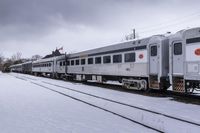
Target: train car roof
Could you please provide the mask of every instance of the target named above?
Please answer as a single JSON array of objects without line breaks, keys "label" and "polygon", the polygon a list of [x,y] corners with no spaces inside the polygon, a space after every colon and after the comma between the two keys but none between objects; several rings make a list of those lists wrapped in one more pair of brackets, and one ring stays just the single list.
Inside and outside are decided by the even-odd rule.
[{"label": "train car roof", "polygon": [[13,67],[20,66],[23,64],[21,63],[19,64],[12,65],[9,67]]},{"label": "train car roof", "polygon": [[31,62],[33,61],[28,61],[23,63],[22,64],[22,65],[27,64],[33,63]]},{"label": "train car roof", "polygon": [[55,57],[51,57],[51,58],[40,59],[35,61],[33,61],[33,63],[37,63],[48,62],[52,61],[56,58]]},{"label": "train car roof", "polygon": [[84,58],[84,56],[93,55],[97,53],[103,53],[116,50],[131,48],[139,46],[146,46],[144,45],[148,44],[148,42],[151,37],[147,37],[147,38],[140,39],[128,41],[127,42],[123,42],[112,45],[106,46],[100,48],[96,48],[91,50],[87,50],[85,51],[72,54],[69,55],[68,58],[74,58],[83,56]]},{"label": "train car roof", "polygon": [[199,35],[200,31],[200,27],[195,27],[193,28],[189,28],[182,30],[179,31],[174,34],[173,34],[170,36],[168,37],[171,39],[176,39],[185,38],[187,35],[191,34],[195,34],[197,31]]},{"label": "train car roof", "polygon": [[65,59],[66,55],[59,55],[61,56],[49,57],[51,58],[40,59],[32,62],[35,63],[39,63],[52,61],[57,60],[61,60]]}]

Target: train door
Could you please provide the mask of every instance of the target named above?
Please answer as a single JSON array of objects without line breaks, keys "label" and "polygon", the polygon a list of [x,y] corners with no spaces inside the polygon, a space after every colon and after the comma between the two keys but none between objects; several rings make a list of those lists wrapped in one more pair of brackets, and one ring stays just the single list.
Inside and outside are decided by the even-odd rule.
[{"label": "train door", "polygon": [[154,45],[150,45],[150,73],[149,71],[150,75],[158,75],[159,71],[159,62],[158,58],[159,60],[158,51],[158,45],[156,44],[152,44]]},{"label": "train door", "polygon": [[184,69],[184,61],[183,46],[182,42],[178,41],[176,41],[172,43],[171,50],[170,49],[171,53],[171,80],[170,78],[172,85],[173,91],[180,92],[185,92],[184,81],[183,77]]},{"label": "train door", "polygon": [[57,64],[56,57],[54,57],[53,60],[53,64],[52,73],[54,79],[56,76],[56,68]]},{"label": "train door", "polygon": [[160,48],[158,44],[152,44],[150,45],[149,54],[149,88],[155,89],[159,89],[159,69],[160,71],[159,62],[160,54],[159,50],[160,52],[159,48]]},{"label": "train door", "polygon": [[173,43],[172,54],[172,60],[173,58],[172,63],[172,69],[173,75],[183,75],[184,70],[183,65],[184,65],[183,62],[183,57],[184,59],[183,54],[183,47],[181,42],[175,42]]}]

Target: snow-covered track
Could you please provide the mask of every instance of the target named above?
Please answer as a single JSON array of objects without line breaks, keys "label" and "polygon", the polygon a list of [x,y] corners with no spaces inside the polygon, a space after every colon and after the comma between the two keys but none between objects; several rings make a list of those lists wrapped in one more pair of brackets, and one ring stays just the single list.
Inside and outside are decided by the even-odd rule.
[{"label": "snow-covered track", "polygon": [[[187,120],[173,116],[163,113],[152,110],[147,109],[140,107],[125,103],[118,101],[113,100],[111,99],[96,95],[89,93],[88,93],[74,89],[67,87],[55,84],[54,84],[44,81],[41,82],[43,83],[54,86],[60,88],[65,89],[78,93],[82,94],[95,98],[103,100],[114,103],[125,106],[136,109],[147,112],[157,115],[163,116],[171,119],[186,123],[200,127],[200,123],[195,123],[197,122]],[[29,80],[36,81],[35,79],[29,78],[25,76],[14,76],[15,77],[22,80],[27,81]],[[34,83],[36,82],[32,82],[30,83]],[[41,84],[35,83],[39,85]],[[45,85],[40,85],[43,86]],[[12,76],[14,75],[10,75]]]},{"label": "snow-covered track", "polygon": [[66,87],[60,85],[54,84],[44,81],[41,81],[46,84],[53,85],[53,86],[65,89],[79,93],[90,96],[96,98],[103,100],[104,100],[114,103],[119,104],[125,106],[126,106],[140,110],[144,111],[158,115],[159,115],[172,119],[176,120],[190,124],[197,126],[199,126],[200,128],[200,123],[198,123],[187,120],[173,116],[166,114],[158,112],[151,110],[136,106],[125,103],[118,101],[117,101],[103,97],[96,95],[88,93],[81,91]]},{"label": "snow-covered track", "polygon": [[164,133],[165,132],[160,130],[145,124],[139,122],[125,116],[120,114],[113,111],[111,111],[107,109],[94,104],[88,102],[75,97],[69,95],[65,93],[63,93],[59,91],[55,90],[51,88],[38,83],[32,82],[31,83],[46,89],[59,94],[67,97],[72,99],[83,103],[93,107],[104,111],[112,114],[127,120],[133,123],[134,123],[138,124],[147,128],[155,131],[160,133]]},{"label": "snow-covered track", "polygon": [[[152,109],[152,110],[145,108],[147,106],[141,107],[139,104],[135,105],[131,105],[137,107],[146,109],[152,111],[150,112],[121,104],[121,99],[119,103],[115,103],[119,101],[120,100],[113,98],[109,99],[115,101],[116,99],[116,102],[105,100],[108,95],[103,96],[103,93],[97,93],[94,91],[89,91],[88,92],[89,88],[84,89],[87,91],[82,90],[78,90],[82,88],[78,87],[75,87],[78,85],[84,87],[80,84],[71,84],[69,88],[67,82],[66,85],[68,86],[65,86],[65,82],[61,83],[63,81],[57,81],[54,83],[52,79],[48,80],[48,79],[44,80],[43,78],[38,77],[37,80],[32,80],[27,78],[20,75],[10,75],[25,82],[28,82],[32,84],[37,85],[39,90],[40,89],[44,88],[48,91],[51,90],[50,92],[52,91],[59,94],[69,98],[75,101],[80,102],[95,108],[114,115],[117,116],[123,120],[127,120],[128,122],[137,124],[143,127],[148,126],[146,127],[151,127],[145,129],[149,129],[155,132],[164,132],[168,133],[175,132],[179,132],[186,133],[191,132],[198,133],[198,132],[200,128],[199,124],[199,120],[195,118],[192,118],[195,116],[190,117],[184,116],[187,114],[177,115],[179,116],[174,115],[177,113],[169,112],[170,116],[174,116],[180,119],[185,119],[185,121],[180,121],[176,119],[172,119],[163,115],[155,114],[160,112],[161,112],[165,113],[162,111],[157,111],[159,112],[154,111],[157,109],[153,108]],[[125,100],[123,104],[130,103],[126,105],[133,104]],[[101,97],[105,99],[98,98],[96,97]],[[194,124],[188,123],[188,122],[192,122]],[[84,93],[88,93],[89,95],[84,94]],[[153,130],[151,129],[152,128],[155,129],[157,130]],[[79,94],[77,91],[80,91]],[[72,91],[72,90],[76,90],[76,91]],[[17,77],[19,76],[20,78]],[[47,81],[46,83],[44,82]],[[90,95],[95,95],[93,96]],[[156,112],[154,113],[151,112]]]}]

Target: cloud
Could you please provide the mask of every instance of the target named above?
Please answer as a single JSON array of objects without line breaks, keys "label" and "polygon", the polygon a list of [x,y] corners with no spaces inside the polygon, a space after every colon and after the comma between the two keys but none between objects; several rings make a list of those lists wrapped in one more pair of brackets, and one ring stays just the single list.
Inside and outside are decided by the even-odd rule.
[{"label": "cloud", "polygon": [[191,22],[183,23],[173,26],[157,30],[156,32],[148,33],[142,33],[142,30],[149,30],[149,29],[160,25],[156,25],[167,21],[167,24],[171,24],[170,20],[178,21],[175,19],[199,10],[198,6],[200,2],[197,0],[186,1],[188,0],[170,0],[166,1],[154,0],[0,0],[0,45],[3,49],[0,50],[8,56],[20,50],[25,57],[29,57],[34,54],[45,54],[52,51],[56,47],[61,44],[65,47],[66,51],[79,51],[91,48],[98,47],[119,41],[128,33],[131,32],[132,27],[137,29],[135,30],[141,32],[141,36],[165,32],[168,30],[177,30],[187,26],[193,26],[200,22],[195,17],[190,19],[196,20]]}]

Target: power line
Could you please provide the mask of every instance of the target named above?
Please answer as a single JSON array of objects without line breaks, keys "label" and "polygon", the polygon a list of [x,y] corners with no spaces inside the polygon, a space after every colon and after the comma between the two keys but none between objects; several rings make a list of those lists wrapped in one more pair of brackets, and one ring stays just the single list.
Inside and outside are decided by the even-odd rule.
[{"label": "power line", "polygon": [[136,29],[141,30],[143,31],[143,29],[155,29],[155,27],[159,27],[166,24],[172,23],[172,22],[184,20],[186,18],[198,15],[199,16],[200,15],[200,11],[193,13],[189,15],[186,15],[182,17],[169,20],[166,21],[162,23],[156,24],[151,25],[143,27],[139,27]]},{"label": "power line", "polygon": [[[146,30],[141,31],[140,33],[151,32],[158,31],[158,30],[166,28],[171,26],[183,24],[188,21],[191,21],[191,18],[198,17],[200,16],[200,14],[199,14],[195,16],[191,16],[187,18],[184,20],[178,22],[165,25],[156,27]],[[194,21],[193,19],[192,21]]]}]

